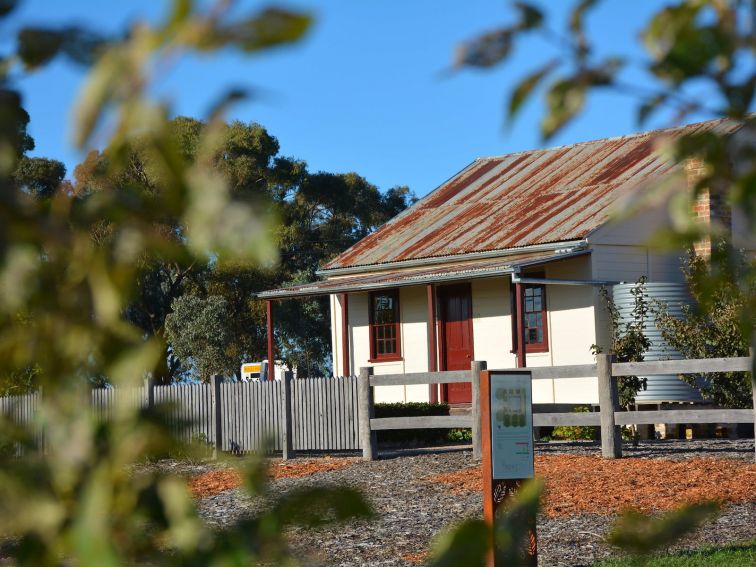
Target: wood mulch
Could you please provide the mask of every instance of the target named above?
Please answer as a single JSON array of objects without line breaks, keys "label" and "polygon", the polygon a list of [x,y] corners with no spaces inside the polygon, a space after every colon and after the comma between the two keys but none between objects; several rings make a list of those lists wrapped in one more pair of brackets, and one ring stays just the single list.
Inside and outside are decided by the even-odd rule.
[{"label": "wood mulch", "polygon": [[[756,502],[756,465],[730,460],[695,458],[682,461],[630,458],[607,460],[594,456],[556,455],[552,456],[535,456],[536,476],[545,479],[546,488],[542,506],[543,513],[550,517],[564,516],[587,513],[611,515],[627,508],[633,508],[643,512],[654,512],[672,509],[682,504],[707,500],[716,500],[723,503]],[[482,486],[480,466],[428,477],[427,481],[449,484],[452,492],[481,492]]]},{"label": "wood mulch", "polygon": [[[273,480],[288,478],[297,478],[309,476],[316,473],[339,470],[354,464],[359,459],[353,458],[336,458],[326,457],[317,459],[299,459],[295,461],[273,461],[269,464],[268,473],[269,478]],[[192,496],[196,498],[202,498],[214,495],[240,486],[241,478],[237,470],[228,468],[214,470],[197,475],[189,479],[187,485]]]}]

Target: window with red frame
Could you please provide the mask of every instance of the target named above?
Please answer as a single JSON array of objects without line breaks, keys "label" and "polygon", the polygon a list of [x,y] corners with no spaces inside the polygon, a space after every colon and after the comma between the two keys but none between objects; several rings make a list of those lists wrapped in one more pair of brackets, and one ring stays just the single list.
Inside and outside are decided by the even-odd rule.
[{"label": "window with red frame", "polygon": [[[544,285],[523,284],[523,318],[526,352],[548,352],[548,335],[546,309],[546,289]],[[517,335],[517,321],[512,317],[512,329],[513,345],[512,352],[516,352],[518,347],[519,339]],[[512,286],[511,301],[511,312],[515,313],[515,301],[514,286]],[[543,274],[534,274],[530,277],[543,277]]]},{"label": "window with red frame", "polygon": [[382,360],[395,360],[401,358],[400,347],[399,294],[397,290],[374,292],[370,294],[370,352],[371,360],[377,361]]},{"label": "window with red frame", "polygon": [[523,306],[524,314],[524,329],[526,348],[527,351],[531,352],[548,351],[548,346],[545,285],[525,285],[524,290]]}]

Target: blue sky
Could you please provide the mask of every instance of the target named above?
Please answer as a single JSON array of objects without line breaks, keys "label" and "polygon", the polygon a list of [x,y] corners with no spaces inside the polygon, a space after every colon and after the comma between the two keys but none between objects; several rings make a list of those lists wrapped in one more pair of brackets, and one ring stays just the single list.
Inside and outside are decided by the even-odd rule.
[{"label": "blue sky", "polygon": [[[464,70],[448,75],[456,44],[511,20],[514,13],[507,2],[488,0],[338,0],[301,2],[277,4],[309,10],[316,21],[307,39],[296,45],[247,57],[228,51],[206,57],[192,57],[173,68],[156,84],[159,92],[171,101],[173,112],[202,118],[224,88],[241,86],[259,93],[257,98],[234,107],[228,117],[261,123],[279,140],[282,154],[305,160],[312,171],[357,172],[384,190],[396,185],[407,185],[421,197],[476,158],[542,147],[537,130],[540,106],[531,101],[512,128],[503,127],[505,94],[527,72],[542,53],[542,43],[530,42],[522,46],[511,61],[491,71]],[[71,171],[81,157],[70,145],[69,112],[85,71],[61,59],[18,83],[32,119],[30,130],[38,146],[32,154],[62,159]],[[130,0],[126,2],[83,0],[26,0],[0,32],[6,38],[22,24],[80,23],[107,32],[117,32],[131,21],[158,18],[167,5],[156,0]],[[635,62],[643,61],[636,34],[662,2],[648,0],[643,2],[607,1],[588,19],[588,30],[601,49],[624,53]],[[624,95],[603,94],[590,97],[588,113],[549,142],[549,146],[637,132],[633,99]],[[541,2],[559,23],[572,1]],[[260,2],[240,2],[240,13],[262,7]],[[664,117],[658,117],[649,127],[667,126]],[[631,72],[628,80],[641,80]]]}]

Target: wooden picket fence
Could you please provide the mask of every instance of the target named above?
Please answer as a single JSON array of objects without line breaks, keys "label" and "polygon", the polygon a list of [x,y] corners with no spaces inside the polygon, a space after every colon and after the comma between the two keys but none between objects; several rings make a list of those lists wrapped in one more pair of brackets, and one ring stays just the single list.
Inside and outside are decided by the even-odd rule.
[{"label": "wooden picket fence", "polygon": [[[313,378],[294,380],[288,372],[284,381],[258,382],[226,382],[216,375],[211,384],[182,384],[163,386],[146,381],[143,386],[128,388],[101,388],[92,390],[90,410],[96,418],[104,420],[111,418],[119,403],[141,408],[159,404],[164,407],[168,423],[176,435],[186,441],[205,442],[214,449],[239,454],[261,450],[282,451],[287,459],[296,452],[360,450],[358,426],[357,381],[355,377],[335,378]],[[0,398],[0,415],[15,423],[25,425],[32,424],[39,404],[40,393]],[[38,427],[39,445],[42,446],[44,432]]]},{"label": "wooden picket fence", "polygon": [[[479,405],[480,374],[486,367],[486,362],[474,361],[470,370],[372,376],[372,368],[362,368],[359,377],[294,379],[288,372],[283,380],[270,382],[227,383],[215,375],[211,384],[157,386],[149,382],[138,388],[92,390],[91,410],[99,419],[109,419],[117,403],[132,404],[134,408],[166,403],[168,422],[182,439],[206,442],[216,450],[240,454],[263,449],[280,451],[286,459],[293,457],[296,451],[362,450],[365,460],[377,458],[376,430],[428,428],[473,428],[473,454],[479,459],[481,452]],[[630,363],[613,363],[607,355],[598,355],[596,364],[528,368],[534,380],[598,376],[600,411],[591,413],[534,413],[533,426],[580,425],[601,427],[602,456],[617,459],[622,453],[618,426],[632,424],[753,423],[756,419],[753,409],[727,409],[692,406],[676,410],[619,412],[615,377],[619,376],[746,371],[751,369],[751,357]],[[375,418],[372,389],[378,386],[454,383],[471,382],[473,395],[472,415]],[[0,414],[19,424],[33,424],[40,394],[0,398]],[[43,447],[44,432],[36,425],[33,433]]]}]

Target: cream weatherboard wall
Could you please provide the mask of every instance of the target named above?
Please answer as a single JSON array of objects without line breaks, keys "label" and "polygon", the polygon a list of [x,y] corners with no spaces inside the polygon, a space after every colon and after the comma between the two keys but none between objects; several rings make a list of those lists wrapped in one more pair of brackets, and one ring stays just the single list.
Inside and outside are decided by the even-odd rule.
[{"label": "cream weatherboard wall", "polygon": [[[348,294],[348,326],[350,350],[350,368],[352,374],[358,374],[361,367],[373,367],[374,375],[428,372],[427,313],[424,287],[399,287],[400,327],[400,345],[403,360],[377,363],[370,361],[369,322],[369,296],[368,292]],[[375,402],[429,401],[429,390],[427,385],[377,387],[375,391]],[[341,308],[336,295],[330,297],[331,311],[332,345],[334,375],[339,376],[344,374],[342,364]]]},{"label": "cream weatherboard wall", "polygon": [[[370,363],[368,293],[349,293],[348,317],[349,321],[350,369],[356,374],[362,366],[373,366],[375,375],[428,371],[427,300],[425,286],[400,287],[401,348],[402,360],[393,362]],[[548,285],[547,290],[547,322],[550,352],[527,354],[528,366],[544,366],[593,363],[590,345],[596,341],[594,321],[598,296],[592,286]],[[510,298],[510,276],[471,280],[473,324],[474,359],[487,361],[489,368],[515,368],[517,359],[512,352],[512,328]],[[534,402],[539,403],[598,403],[596,377],[586,377],[557,380],[539,380],[534,385]],[[587,255],[551,264],[543,269],[547,278],[591,279],[591,258]],[[429,401],[429,393],[427,385],[381,387],[375,389],[375,401],[380,402]],[[336,296],[331,296],[331,311],[334,375],[342,375],[341,308]]]}]

